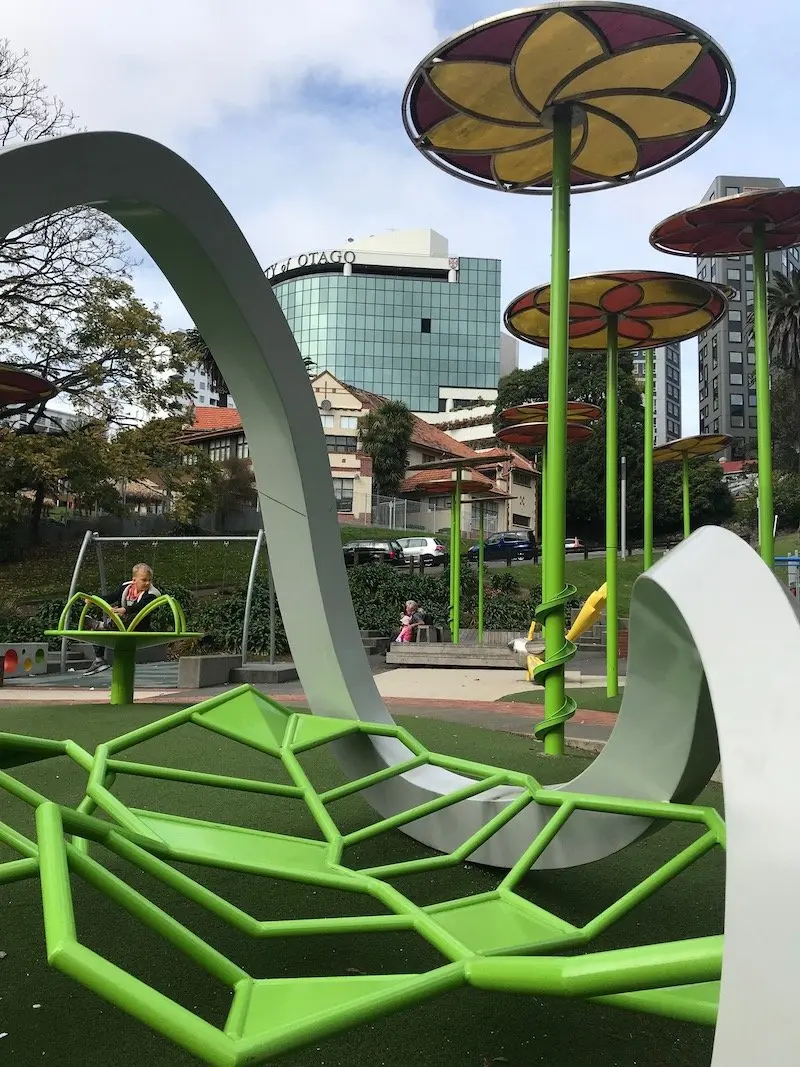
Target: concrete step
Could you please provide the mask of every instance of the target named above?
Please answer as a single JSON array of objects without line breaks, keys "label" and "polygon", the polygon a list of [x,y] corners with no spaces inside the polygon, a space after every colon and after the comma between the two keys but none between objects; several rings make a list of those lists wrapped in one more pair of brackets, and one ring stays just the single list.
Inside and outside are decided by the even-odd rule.
[{"label": "concrete step", "polygon": [[489,669],[520,669],[513,652],[501,646],[455,645],[448,643],[412,643],[410,644],[391,644],[387,653],[386,660],[387,665],[413,667],[473,667]]},{"label": "concrete step", "polygon": [[242,667],[234,668],[230,673],[230,682],[237,684],[247,683],[257,686],[266,686],[282,682],[289,682],[298,680],[298,673],[293,663],[288,661],[271,664],[259,662],[246,664]]}]

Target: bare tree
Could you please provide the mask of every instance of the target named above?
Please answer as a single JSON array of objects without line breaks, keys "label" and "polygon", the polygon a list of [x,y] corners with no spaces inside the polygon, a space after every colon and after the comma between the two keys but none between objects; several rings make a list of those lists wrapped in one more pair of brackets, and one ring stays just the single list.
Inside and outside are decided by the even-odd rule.
[{"label": "bare tree", "polygon": [[[37,369],[37,356],[27,348],[31,339],[59,317],[69,316],[84,299],[91,284],[99,278],[126,274],[126,251],[120,229],[107,216],[87,208],[75,208],[39,219],[0,239],[0,347],[15,349],[12,362],[27,369]],[[0,147],[62,135],[77,129],[74,115],[31,73],[26,53],[16,53],[6,39],[0,42]]]}]

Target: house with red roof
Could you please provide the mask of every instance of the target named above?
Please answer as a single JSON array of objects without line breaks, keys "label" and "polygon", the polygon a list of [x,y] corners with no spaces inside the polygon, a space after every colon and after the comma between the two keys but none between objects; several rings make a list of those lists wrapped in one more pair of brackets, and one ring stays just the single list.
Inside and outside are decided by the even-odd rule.
[{"label": "house with red roof", "polygon": [[[340,523],[417,529],[434,532],[450,528],[451,494],[442,491],[442,478],[450,476],[447,471],[410,471],[400,489],[400,502],[374,497],[371,460],[360,447],[359,421],[365,414],[379,410],[386,401],[383,396],[345,384],[326,370],[311,379],[326,443]],[[408,456],[409,467],[454,458],[486,459],[475,468],[482,497],[498,497],[485,504],[485,530],[530,529],[537,533],[538,472],[532,463],[513,450],[496,448],[476,450],[415,415]],[[232,457],[249,458],[249,451],[239,412],[234,408],[196,407],[192,426],[182,435],[182,441],[204,448],[212,460],[221,461]],[[462,528],[466,533],[478,531],[478,508],[466,493],[462,508]]]}]

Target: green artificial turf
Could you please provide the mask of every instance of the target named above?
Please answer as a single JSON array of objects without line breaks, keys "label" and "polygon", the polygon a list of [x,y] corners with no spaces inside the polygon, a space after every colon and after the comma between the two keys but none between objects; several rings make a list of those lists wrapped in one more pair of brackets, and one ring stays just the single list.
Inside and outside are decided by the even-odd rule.
[{"label": "green artificial turf", "polygon": [[[622,700],[622,692],[617,697],[607,697],[606,687],[579,687],[567,689],[567,693],[575,700],[579,709],[618,713]],[[500,698],[501,701],[515,702],[538,705],[544,705],[544,690],[540,688],[532,688],[527,690],[506,695]]]},{"label": "green artificial turf", "polygon": [[[286,1067],[583,1067],[707,1067],[714,1033],[703,1027],[566,1000],[532,998],[463,989],[275,1060]],[[2,1062],[27,1067],[44,1063],[101,1067],[119,1063],[164,1067],[185,1067],[197,1061],[47,965],[43,948],[41,907],[37,880],[0,887],[0,1022]],[[440,960],[427,943],[408,933],[253,942],[113,857],[98,853],[109,866],[252,973],[262,977],[407,972],[435,966]],[[85,943],[215,1023],[222,1022],[230,996],[183,957],[76,878],[73,885],[78,930]],[[529,874],[522,892],[572,922],[585,922],[687,844],[698,831],[677,824],[601,862],[570,871]],[[724,856],[716,850],[605,935],[595,947],[611,948],[720,932],[723,919]],[[307,836],[315,831],[298,801],[122,777],[115,788],[127,803]],[[432,749],[533,773],[545,782],[567,781],[587,766],[583,757],[550,759],[536,754],[530,741],[513,735],[419,718],[404,718],[403,723]],[[190,873],[259,918],[349,914],[377,907],[350,895],[218,870],[194,868]],[[141,705],[123,708],[93,705],[52,708],[0,706],[0,730],[72,738],[87,747],[173,711],[175,706]],[[255,777],[264,774],[265,756],[189,725],[128,751],[127,758]],[[492,869],[463,865],[398,881],[398,887],[421,904],[490,890],[501,875]],[[61,758],[21,768],[18,776],[56,801],[75,804],[81,795],[82,773]],[[371,862],[417,857],[428,852],[400,833],[389,833],[364,849]],[[314,785],[322,788],[342,780],[329,751],[319,750],[303,759]],[[331,813],[345,832],[372,820],[370,810],[354,796],[331,806]],[[23,832],[30,832],[30,811],[0,792],[0,815]],[[720,806],[721,789],[710,786],[700,801]]]}]

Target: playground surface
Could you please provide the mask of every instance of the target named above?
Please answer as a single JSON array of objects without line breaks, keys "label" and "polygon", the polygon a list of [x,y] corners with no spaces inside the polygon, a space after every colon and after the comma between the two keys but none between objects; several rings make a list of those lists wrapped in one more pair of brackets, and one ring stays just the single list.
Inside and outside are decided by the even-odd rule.
[{"label": "playground surface", "polygon": [[[708,1067],[714,1030],[570,1000],[524,998],[464,989],[276,1060],[286,1067],[389,1067],[457,1065],[461,1067],[596,1067],[599,1047],[608,1067]],[[1,1044],[4,1059],[21,1067],[50,1062],[96,1067],[118,1061],[121,1048],[136,1062],[158,1067],[187,1067],[196,1061],[46,965],[38,882],[32,880],[0,887],[0,910],[14,918],[0,929]],[[267,946],[255,944],[109,854],[108,865],[243,966],[265,977],[297,974],[396,973],[434,966],[439,958],[429,946],[404,933],[279,940]],[[215,1022],[228,1008],[218,987],[82,881],[74,882],[78,927],[87,944]],[[694,831],[688,826],[672,826],[601,862],[567,871],[534,873],[523,884],[523,894],[571,921],[584,922],[690,842]],[[724,856],[715,850],[612,929],[595,947],[602,949],[716,933],[723,928]],[[543,758],[528,738],[415,715],[400,720],[432,749],[528,772],[549,783],[568,780],[586,765],[585,757]],[[57,738],[70,737],[88,748],[175,710],[175,704],[29,706],[5,703],[0,711],[3,730]],[[349,895],[268,879],[194,868],[201,880],[260,918],[351,914]],[[189,726],[130,750],[142,759],[212,771],[224,761],[227,773],[258,776],[258,754]],[[227,791],[126,777],[124,800],[225,822],[231,820]],[[404,889],[421,904],[490,890],[499,878],[498,871],[462,864],[443,872],[422,875]],[[282,798],[236,793],[236,822],[304,834],[306,813]],[[56,801],[73,804],[81,797],[82,773],[63,759],[23,767],[20,777]],[[415,857],[427,851],[397,831],[376,842],[384,862]],[[307,769],[313,780],[325,788],[341,781],[339,770],[325,748],[310,754]],[[338,803],[342,826],[353,830],[369,819],[369,808],[356,796]],[[29,833],[31,812],[10,799],[7,819]],[[721,807],[721,789],[710,785],[699,802]]]}]

